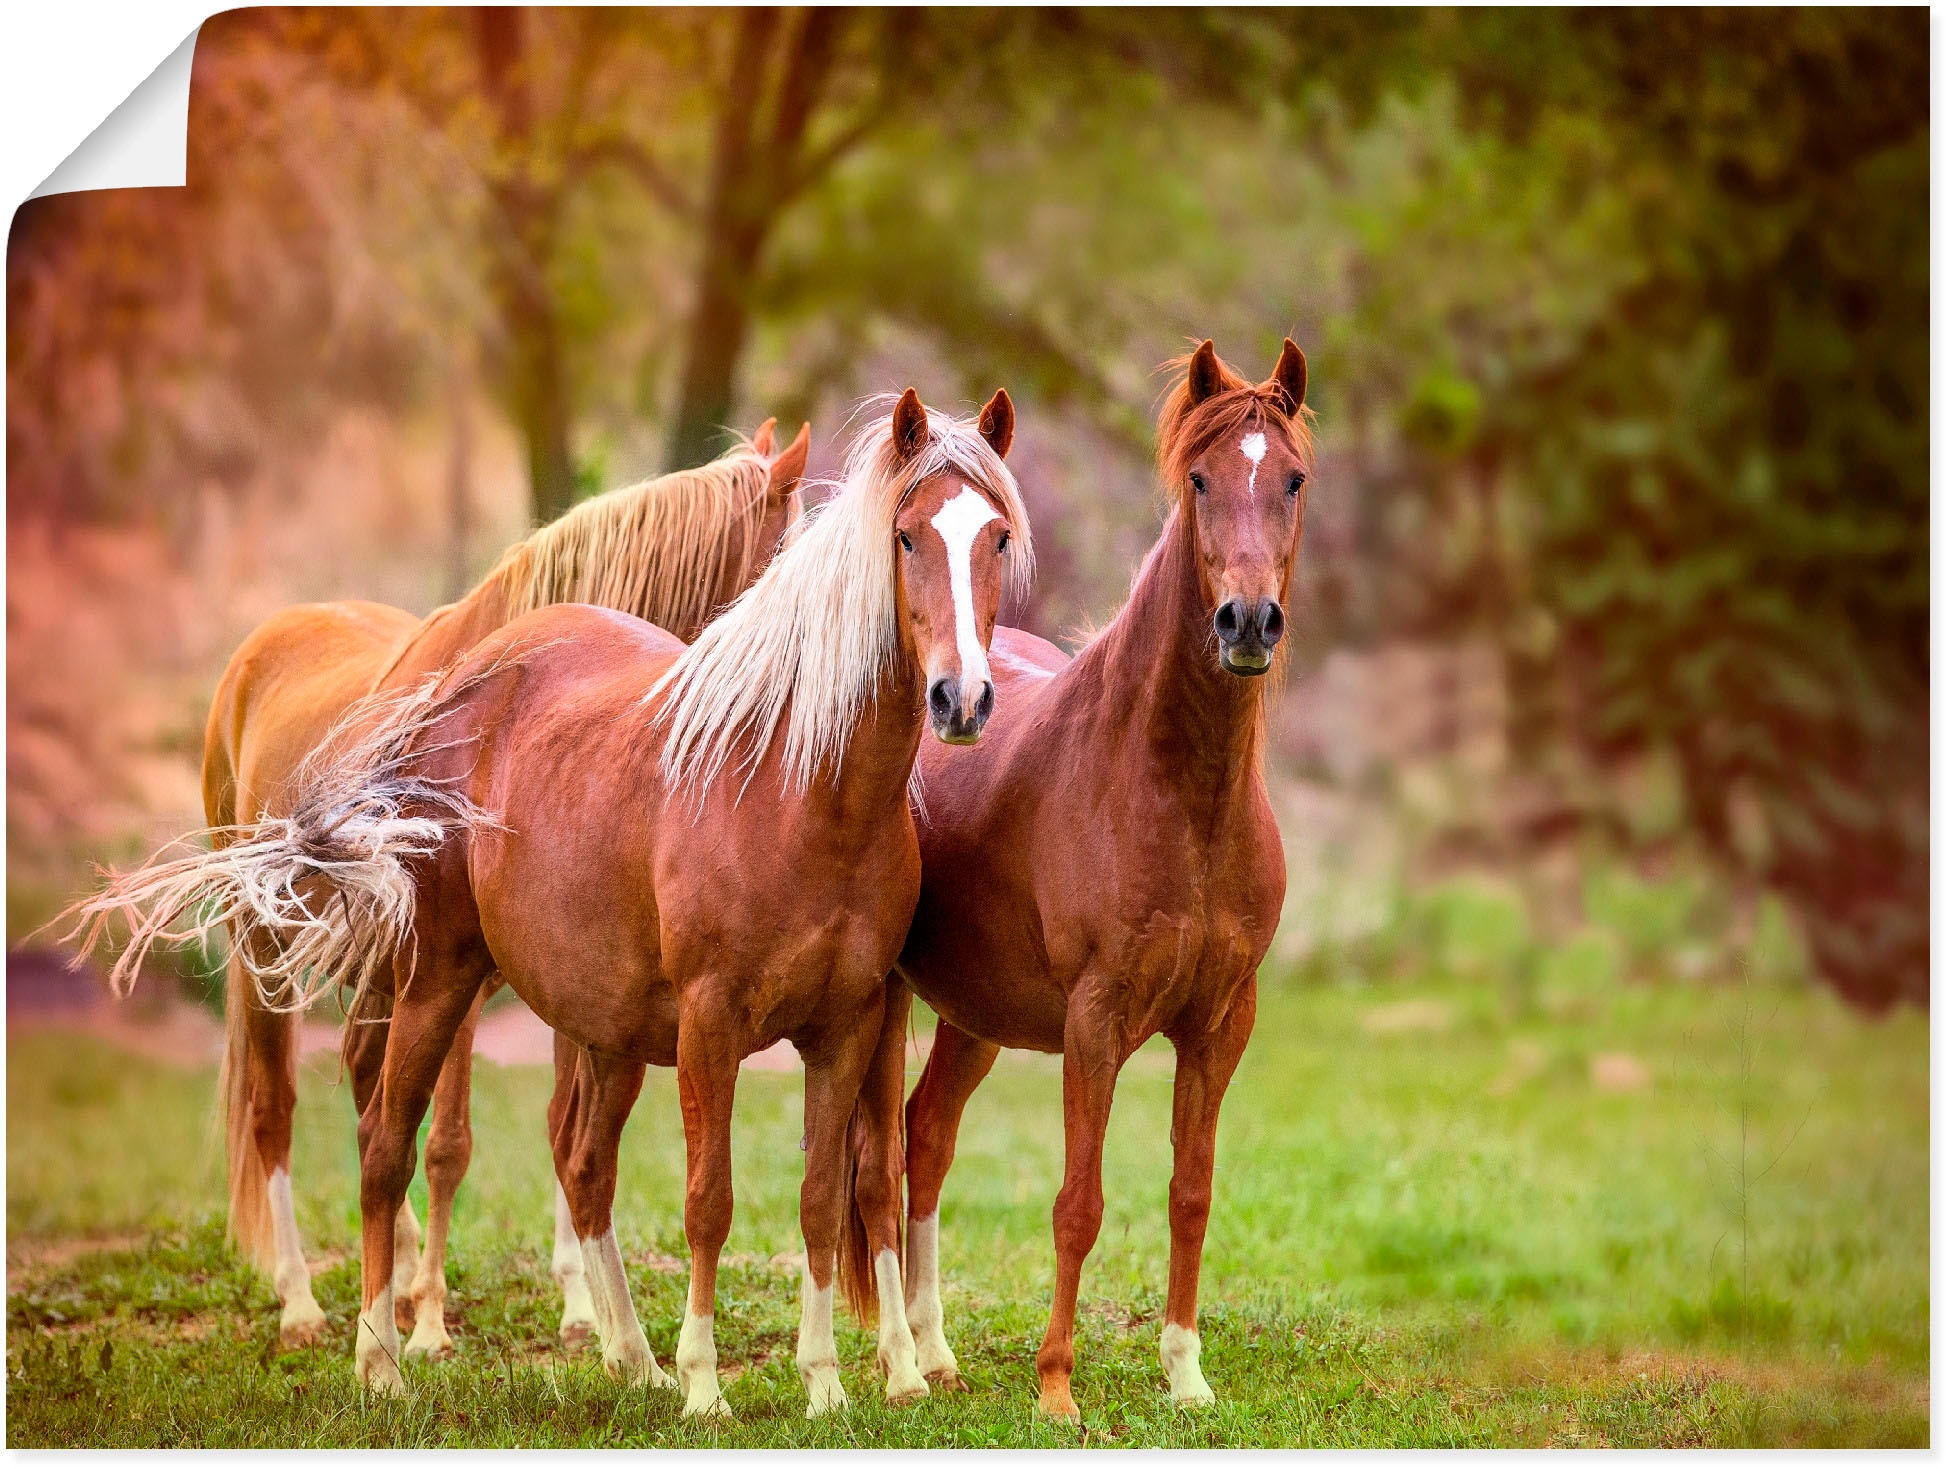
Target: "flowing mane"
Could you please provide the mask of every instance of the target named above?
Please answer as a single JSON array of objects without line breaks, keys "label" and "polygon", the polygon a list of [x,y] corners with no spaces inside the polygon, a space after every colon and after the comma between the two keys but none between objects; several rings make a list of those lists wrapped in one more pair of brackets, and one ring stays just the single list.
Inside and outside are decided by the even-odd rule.
[{"label": "flowing mane", "polygon": [[749,741],[743,767],[753,771],[783,724],[785,780],[792,788],[806,788],[822,769],[838,770],[848,741],[887,668],[900,656],[893,529],[900,507],[918,485],[938,474],[956,473],[999,505],[1011,523],[1016,549],[1009,557],[1009,585],[1019,591],[1032,575],[1031,532],[1014,477],[978,431],[977,422],[928,410],[928,441],[920,452],[901,463],[894,449],[890,395],[870,400],[860,410],[886,409],[853,442],[834,494],[809,515],[795,541],[780,553],[763,576],[705,630],[648,692],[648,701],[669,692],[658,718],[668,726],[660,763],[671,788],[689,783],[700,793],[720,774],[739,742]]},{"label": "flowing mane", "polygon": [[1218,440],[1238,437],[1252,427],[1280,432],[1307,469],[1312,466],[1314,447],[1310,428],[1311,410],[1305,405],[1292,410],[1288,397],[1273,380],[1260,385],[1246,381],[1218,359],[1220,389],[1198,403],[1192,402],[1188,370],[1194,354],[1190,352],[1163,365],[1182,373],[1168,391],[1158,419],[1157,462],[1171,505],[1180,504],[1191,461]]},{"label": "flowing mane", "polygon": [[738,586],[748,573],[769,485],[769,461],[745,441],[706,465],[609,490],[580,504],[509,549],[486,580],[499,580],[509,619],[555,603],[584,602],[627,613],[668,628],[694,625],[708,616],[710,594],[730,572]]}]

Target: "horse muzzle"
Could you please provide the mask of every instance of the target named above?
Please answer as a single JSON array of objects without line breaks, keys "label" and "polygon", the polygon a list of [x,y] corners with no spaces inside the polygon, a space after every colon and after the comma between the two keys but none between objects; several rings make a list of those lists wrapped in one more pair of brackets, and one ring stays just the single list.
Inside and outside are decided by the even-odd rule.
[{"label": "horse muzzle", "polygon": [[995,696],[992,684],[984,678],[971,687],[963,686],[958,676],[942,676],[932,680],[928,688],[927,708],[933,734],[946,744],[969,745],[977,742],[994,705]]},{"label": "horse muzzle", "polygon": [[1226,670],[1236,675],[1249,677],[1260,676],[1270,669],[1273,651],[1285,631],[1285,616],[1275,598],[1230,597],[1216,610],[1214,626],[1219,646],[1219,661]]}]

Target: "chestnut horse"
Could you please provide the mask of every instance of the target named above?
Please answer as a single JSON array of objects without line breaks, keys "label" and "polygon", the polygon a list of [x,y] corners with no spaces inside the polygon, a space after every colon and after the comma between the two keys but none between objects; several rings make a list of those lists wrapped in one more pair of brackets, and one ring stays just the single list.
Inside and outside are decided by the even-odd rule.
[{"label": "chestnut horse", "polygon": [[1159,1350],[1175,1401],[1213,1399],[1199,1366],[1197,1296],[1220,1103],[1254,1023],[1257,973],[1280,915],[1285,859],[1263,778],[1264,682],[1284,627],[1284,605],[1299,544],[1309,452],[1303,354],[1287,340],[1272,378],[1253,386],[1234,374],[1204,341],[1162,410],[1157,457],[1174,508],[1121,613],[1071,661],[1046,641],[1002,627],[991,645],[1000,707],[979,749],[923,757],[922,896],[889,989],[886,1020],[853,1133],[855,1216],[844,1240],[846,1292],[865,1310],[878,1283],[859,1259],[898,1248],[905,1023],[914,990],[939,1013],[935,1043],[905,1113],[907,1318],[924,1375],[956,1383],[958,1365],[942,1331],[938,1252],[940,1195],[965,1105],[1003,1046],[1062,1054],[1066,1167],[1053,1215],[1057,1263],[1052,1314],[1037,1359],[1041,1412],[1072,1419],[1073,1332],[1081,1269],[1102,1222],[1101,1148],[1118,1070],[1150,1035],[1165,1034],[1176,1048],[1169,1287]]},{"label": "chestnut horse", "polygon": [[[402,1389],[393,1299],[394,1222],[413,1170],[416,1134],[450,1044],[495,972],[579,1052],[577,1080],[552,1122],[556,1167],[585,1260],[607,1367],[631,1380],[666,1383],[633,1310],[612,1219],[619,1137],[650,1063],[676,1066],[689,1160],[684,1216],[693,1269],[675,1360],[688,1414],[723,1412],[713,1334],[716,1269],[731,1220],[730,1119],[740,1059],[787,1037],[805,1059],[804,1279],[797,1359],[813,1415],[843,1404],[832,1319],[845,1140],[862,1075],[878,1041],[886,982],[919,895],[919,849],[907,792],[924,729],[957,744],[976,740],[994,701],[986,653],[1005,577],[1025,578],[1031,559],[1028,525],[1003,454],[1012,440],[1013,410],[1003,391],[974,423],[929,413],[911,390],[852,446],[844,483],[750,590],[688,647],[656,627],[594,608],[562,605],[528,614],[485,640],[441,680],[394,701],[337,762],[307,776],[291,815],[200,861],[205,893],[217,901],[326,876],[348,913],[315,966],[326,975],[372,975],[393,1003],[378,1071],[359,1065],[363,1277],[355,1371],[376,1392]],[[880,1338],[894,1401],[927,1392],[901,1312],[887,1311]],[[902,1295],[896,1255],[877,1261],[889,1299]],[[252,974],[274,996],[292,976],[267,965]],[[307,911],[322,923],[341,912],[335,901]]]},{"label": "chestnut horse", "polygon": [[[289,812],[297,771],[358,699],[374,690],[402,689],[451,664],[488,634],[530,609],[565,601],[587,601],[653,621],[687,641],[760,574],[802,509],[798,489],[808,455],[808,424],[782,453],[774,453],[774,418],[748,441],[699,469],[674,473],[591,498],[511,548],[473,592],[420,621],[402,610],[364,601],[292,606],[267,619],[238,647],[218,686],[207,725],[203,774],[206,815],[218,847],[242,824]],[[295,1015],[263,1005],[240,957],[249,945],[273,951],[276,940],[240,915],[233,921],[226,998],[227,1040],[220,1090],[227,1120],[230,1231],[241,1249],[270,1274],[281,1303],[280,1335],[286,1345],[310,1344],[326,1321],[313,1295],[295,1220],[289,1169],[296,1074]],[[416,1262],[419,1229],[408,1204],[398,1217],[401,1295],[410,1300],[414,1331],[409,1351],[438,1356],[452,1351],[444,1323],[444,1249],[454,1193],[470,1159],[469,1084],[474,1015],[456,1041],[441,1082],[427,1149],[429,1204],[425,1255]],[[571,1236],[555,1263],[570,1298],[563,1333],[590,1319]],[[382,1025],[353,1025],[347,1047],[382,1046]],[[117,971],[131,978],[143,944],[126,951]]]}]

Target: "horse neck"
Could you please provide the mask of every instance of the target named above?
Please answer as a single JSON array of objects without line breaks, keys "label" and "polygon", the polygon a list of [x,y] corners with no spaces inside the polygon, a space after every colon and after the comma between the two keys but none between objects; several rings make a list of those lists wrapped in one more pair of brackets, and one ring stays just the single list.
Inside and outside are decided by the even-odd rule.
[{"label": "horse neck", "polygon": [[1263,681],[1227,673],[1216,663],[1211,615],[1203,596],[1192,533],[1182,510],[1172,512],[1159,545],[1142,570],[1128,602],[1091,649],[1098,670],[1100,713],[1112,726],[1138,732],[1163,780],[1190,794],[1199,793],[1219,802],[1248,789],[1253,776],[1260,777],[1264,719]]},{"label": "horse neck", "polygon": [[819,787],[830,792],[834,818],[845,823],[891,805],[903,810],[925,723],[921,681],[903,654],[885,674],[845,748],[835,780],[824,781]]}]

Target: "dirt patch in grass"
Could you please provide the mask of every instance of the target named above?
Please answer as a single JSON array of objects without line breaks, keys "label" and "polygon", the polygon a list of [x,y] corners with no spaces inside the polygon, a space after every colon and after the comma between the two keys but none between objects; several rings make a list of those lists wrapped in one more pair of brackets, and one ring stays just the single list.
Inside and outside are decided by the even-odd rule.
[{"label": "dirt patch in grass", "polygon": [[59,1270],[90,1254],[108,1252],[133,1252],[145,1248],[149,1242],[148,1235],[126,1233],[91,1237],[70,1237],[8,1240],[6,1268],[8,1290],[11,1294],[27,1279]]}]

